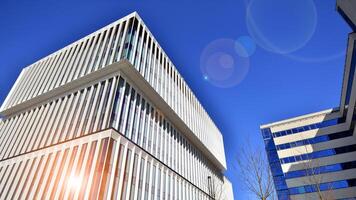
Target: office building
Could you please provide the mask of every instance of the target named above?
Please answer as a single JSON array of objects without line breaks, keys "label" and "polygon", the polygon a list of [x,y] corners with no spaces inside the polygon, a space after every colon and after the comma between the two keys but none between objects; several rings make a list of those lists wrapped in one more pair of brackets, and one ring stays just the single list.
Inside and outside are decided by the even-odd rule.
[{"label": "office building", "polygon": [[[319,112],[260,126],[264,140],[269,163],[274,180],[275,187],[280,200],[319,199],[340,199],[347,200],[356,199],[356,141],[355,124],[354,120],[356,115],[355,111],[356,85],[355,75],[356,55],[356,33],[349,33],[341,97],[340,106],[337,108]],[[356,1],[350,0],[341,0],[337,2],[337,10],[354,31],[356,31],[355,27],[356,17]]]},{"label": "office building", "polygon": [[0,136],[0,199],[164,199],[233,199],[231,183],[223,176],[226,166],[222,135],[180,74],[137,14],[133,13],[63,48],[24,68],[1,107]]}]

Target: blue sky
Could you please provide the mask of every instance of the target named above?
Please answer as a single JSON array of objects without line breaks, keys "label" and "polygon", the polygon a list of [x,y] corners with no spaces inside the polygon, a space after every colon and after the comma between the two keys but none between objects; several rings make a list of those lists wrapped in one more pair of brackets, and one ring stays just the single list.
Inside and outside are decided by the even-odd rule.
[{"label": "blue sky", "polygon": [[[193,1],[184,0],[173,2],[161,1],[104,1],[100,2],[40,1],[0,1],[0,103],[4,100],[22,68],[80,38],[136,10],[172,60],[221,131],[224,137],[228,168],[232,166],[239,149],[247,136],[257,145],[262,145],[259,129],[260,124],[267,123],[338,106],[339,101],[347,40],[347,33],[352,32],[335,9],[336,0],[303,0],[293,1],[277,0]],[[241,188],[241,184],[232,170],[228,170],[227,175],[234,185],[235,199],[246,199],[249,195]]]}]

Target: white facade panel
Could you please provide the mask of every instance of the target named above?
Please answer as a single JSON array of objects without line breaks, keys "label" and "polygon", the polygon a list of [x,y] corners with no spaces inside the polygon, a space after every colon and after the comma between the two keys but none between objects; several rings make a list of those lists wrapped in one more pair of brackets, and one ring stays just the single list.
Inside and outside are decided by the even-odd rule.
[{"label": "white facade panel", "polygon": [[[208,177],[212,178],[214,185],[223,185],[229,189],[225,199],[233,199],[231,184],[223,175],[226,167],[222,136],[210,118],[137,14],[133,13],[40,60],[24,69],[2,106],[0,113],[4,116],[0,123],[0,199],[65,199],[102,198],[135,199],[209,199],[215,196],[215,191],[209,191]],[[79,179],[80,184],[76,186],[71,185]]]},{"label": "white facade panel", "polygon": [[[138,15],[134,13],[103,28],[46,57],[24,69],[28,73],[24,73],[20,77],[18,82],[11,92],[1,108],[2,112],[21,103],[25,102],[31,99],[79,78],[122,59],[128,59],[157,92],[178,115],[191,130],[214,155],[218,158],[222,165],[226,168],[224,149],[222,145],[223,141],[222,135],[185,82],[181,77],[171,62]],[[175,90],[178,105],[178,109],[168,100],[171,95],[165,87],[169,87],[170,82],[176,86]],[[143,57],[147,58],[147,51],[149,57],[147,62],[143,62]],[[145,47],[146,53],[143,52],[141,45]],[[192,118],[195,122],[201,122],[198,124],[193,124]],[[75,65],[74,63],[78,63],[81,58],[80,64]],[[209,130],[208,137],[205,130]],[[87,51],[87,55],[81,54]],[[79,76],[73,74],[80,74]]]}]

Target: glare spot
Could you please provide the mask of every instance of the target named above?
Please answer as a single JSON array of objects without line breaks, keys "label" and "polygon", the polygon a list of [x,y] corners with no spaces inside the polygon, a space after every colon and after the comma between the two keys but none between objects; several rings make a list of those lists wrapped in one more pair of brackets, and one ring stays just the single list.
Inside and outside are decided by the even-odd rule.
[{"label": "glare spot", "polygon": [[234,64],[234,61],[231,55],[226,54],[222,54],[219,58],[220,65],[224,68],[232,68]]},{"label": "glare spot", "polygon": [[[208,44],[204,49],[201,55],[200,61],[200,65],[204,80],[208,81],[215,86],[225,88],[236,86],[238,84],[244,79],[247,74],[249,66],[249,59],[238,54],[235,50],[235,41],[231,39],[218,39]],[[240,50],[246,54],[243,45]]]},{"label": "glare spot", "polygon": [[313,35],[315,31],[317,22],[317,15],[315,5],[313,0],[298,0],[294,1],[278,0],[272,0],[268,1],[264,0],[251,0],[247,7],[246,18],[247,27],[250,35],[258,45],[266,50],[276,53],[283,54],[291,53],[300,49],[306,45]]},{"label": "glare spot", "polygon": [[68,186],[70,189],[74,189],[75,190],[80,188],[81,182],[82,182],[80,177],[71,175],[68,181]]},{"label": "glare spot", "polygon": [[254,54],[254,53],[256,49],[256,44],[252,38],[248,36],[242,36],[238,38],[235,43],[235,50],[237,54],[243,57],[249,57]]}]

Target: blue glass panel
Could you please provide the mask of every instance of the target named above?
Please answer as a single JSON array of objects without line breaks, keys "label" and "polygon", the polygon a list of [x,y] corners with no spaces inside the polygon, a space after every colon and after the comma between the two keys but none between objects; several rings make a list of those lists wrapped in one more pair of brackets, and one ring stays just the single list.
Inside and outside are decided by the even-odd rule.
[{"label": "blue glass panel", "polygon": [[[262,129],[261,131],[264,138],[264,141],[266,149],[267,156],[270,167],[274,182],[276,190],[279,200],[289,200],[289,191],[288,191],[283,172],[281,168],[280,160],[279,159],[276,148],[273,138],[270,137],[272,134],[269,128],[265,129]],[[280,132],[276,132],[278,133],[273,133],[273,136],[280,135],[283,133]],[[286,130],[283,134],[286,134],[287,134]]]},{"label": "blue glass panel", "polygon": [[352,136],[353,134],[354,129],[351,129],[351,130],[335,133],[334,133],[327,135],[318,136],[313,138],[301,140],[293,142],[278,145],[275,147],[279,150],[291,148],[304,145],[310,144],[314,144],[322,142],[324,142],[341,138]]},{"label": "blue glass panel", "polygon": [[[343,188],[352,187],[356,185],[356,179],[351,179],[347,180],[343,180],[325,183],[320,184],[319,189],[321,190],[319,191],[324,191],[332,189],[334,190]],[[297,187],[291,188],[289,188],[289,192],[291,195],[307,193],[314,192],[316,192],[318,188],[317,185],[306,185],[304,186]]]},{"label": "blue glass panel", "polygon": [[289,196],[289,191],[287,190],[279,190],[281,191],[277,191],[277,195],[279,200],[289,200],[290,199]]},{"label": "blue glass panel", "polygon": [[303,160],[312,159],[330,156],[333,155],[356,151],[356,145],[350,145],[348,146],[340,147],[332,149],[323,150],[314,152],[308,154],[304,154],[297,156],[288,157],[281,159],[281,163],[288,163],[295,162],[297,159],[296,157],[302,157],[297,160]]},{"label": "blue glass panel", "polygon": [[333,120],[328,120],[315,124],[298,127],[295,128],[282,131],[273,133],[274,138],[275,137],[278,137],[286,135],[293,134],[301,132],[318,128],[321,128],[335,125],[339,123],[339,119],[331,119]]}]

